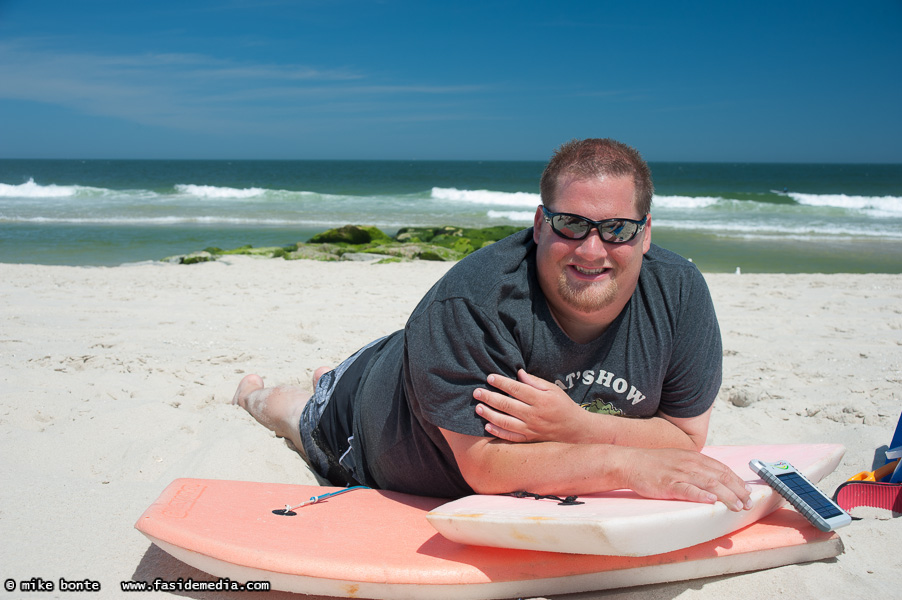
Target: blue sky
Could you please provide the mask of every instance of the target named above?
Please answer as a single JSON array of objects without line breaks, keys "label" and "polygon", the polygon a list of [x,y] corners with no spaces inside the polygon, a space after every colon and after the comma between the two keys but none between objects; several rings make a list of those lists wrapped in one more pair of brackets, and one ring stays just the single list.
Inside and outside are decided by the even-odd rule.
[{"label": "blue sky", "polygon": [[612,2],[294,0],[0,0],[0,158],[498,159],[545,160],[556,145],[575,137],[613,137],[634,145],[651,161],[846,162],[902,162],[902,1]]}]

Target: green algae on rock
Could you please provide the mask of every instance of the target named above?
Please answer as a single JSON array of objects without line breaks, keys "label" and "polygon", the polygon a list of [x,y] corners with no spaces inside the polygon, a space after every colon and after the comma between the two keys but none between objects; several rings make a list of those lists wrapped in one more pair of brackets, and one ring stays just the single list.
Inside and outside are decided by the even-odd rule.
[{"label": "green algae on rock", "polygon": [[434,227],[407,227],[400,229],[394,239],[375,226],[346,225],[317,234],[307,241],[285,246],[253,248],[250,244],[226,251],[212,246],[200,252],[170,257],[164,261],[182,264],[192,264],[211,261],[228,255],[244,255],[293,260],[317,260],[328,261],[351,260],[366,260],[365,255],[373,255],[372,262],[379,263],[418,260],[443,261],[457,261],[473,252],[520,230],[517,226],[498,226],[486,228]]}]

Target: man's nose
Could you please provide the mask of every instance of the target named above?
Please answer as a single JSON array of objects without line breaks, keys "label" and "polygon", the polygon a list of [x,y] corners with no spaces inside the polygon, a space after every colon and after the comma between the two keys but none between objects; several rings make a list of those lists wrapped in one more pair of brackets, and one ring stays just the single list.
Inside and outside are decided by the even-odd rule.
[{"label": "man's nose", "polygon": [[607,244],[602,239],[598,227],[593,227],[588,236],[581,241],[581,243],[577,249],[577,253],[582,256],[595,258],[600,257],[606,257],[608,252]]}]

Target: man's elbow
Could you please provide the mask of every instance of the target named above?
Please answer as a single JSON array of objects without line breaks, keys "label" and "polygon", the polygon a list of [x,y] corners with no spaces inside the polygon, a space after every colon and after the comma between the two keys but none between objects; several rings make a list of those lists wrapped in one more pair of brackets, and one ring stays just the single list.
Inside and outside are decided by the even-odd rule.
[{"label": "man's elbow", "polygon": [[696,435],[688,434],[688,437],[690,441],[690,450],[701,451],[704,447],[706,443],[707,434],[700,434]]},{"label": "man's elbow", "polygon": [[507,493],[515,490],[511,489],[503,484],[499,478],[495,477],[488,471],[471,467],[466,469],[461,466],[461,472],[466,482],[475,494],[486,495],[491,495]]},{"label": "man's elbow", "polygon": [[681,448],[698,451],[703,449],[707,441],[707,437],[709,430],[710,419],[713,408],[712,406],[704,413],[696,417],[684,418],[672,417],[659,412],[659,415],[676,427],[684,434],[683,440],[685,444]]},{"label": "man's elbow", "polygon": [[442,430],[443,435],[449,443],[462,476],[468,485],[476,494],[495,494],[511,492],[509,478],[504,476],[509,472],[496,464],[497,450],[492,444],[504,444],[499,440],[464,435]]},{"label": "man's elbow", "polygon": [[464,479],[475,493],[488,495],[506,493],[516,490],[510,486],[514,485],[509,481],[508,470],[500,468],[493,460],[492,449],[483,447],[479,452],[468,452],[461,455],[456,455],[458,466]]}]

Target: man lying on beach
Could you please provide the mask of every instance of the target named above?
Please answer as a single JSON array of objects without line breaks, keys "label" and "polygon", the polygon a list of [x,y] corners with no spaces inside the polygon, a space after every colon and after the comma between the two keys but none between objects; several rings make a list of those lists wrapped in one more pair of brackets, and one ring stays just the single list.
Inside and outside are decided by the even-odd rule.
[{"label": "man lying on beach", "polygon": [[694,264],[651,243],[652,176],[644,160],[631,148],[613,140],[591,139],[567,143],[554,154],[541,179],[541,200],[532,227],[473,253],[449,270],[422,299],[403,330],[369,344],[333,370],[321,366],[314,375],[314,395],[308,400],[300,387],[264,387],[261,377],[249,374],[240,383],[234,400],[265,426],[292,442],[319,475],[340,486],[357,484],[443,498],[524,491],[543,494],[581,494],[627,488],[644,496],[723,504],[736,511],[749,507],[749,493],[743,481],[724,465],[699,453],[706,439],[712,407],[721,382],[722,348],[718,325],[707,286]]}]

